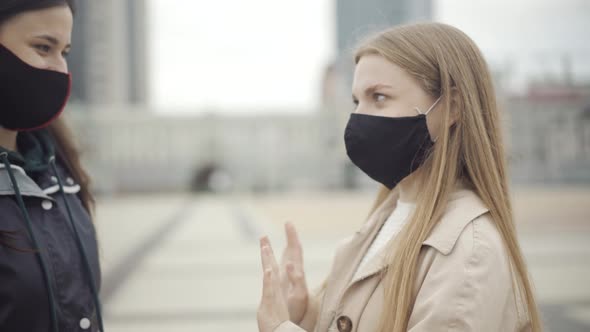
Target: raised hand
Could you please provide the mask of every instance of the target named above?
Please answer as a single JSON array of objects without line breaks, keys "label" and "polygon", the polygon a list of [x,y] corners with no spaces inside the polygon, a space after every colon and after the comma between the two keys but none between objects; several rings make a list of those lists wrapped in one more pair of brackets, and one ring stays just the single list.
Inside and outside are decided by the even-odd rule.
[{"label": "raised hand", "polygon": [[290,320],[297,324],[302,320],[307,308],[309,299],[308,290],[304,273],[303,256],[303,251],[295,227],[290,223],[285,223],[285,229],[287,241],[287,245],[283,253],[281,261],[281,280],[280,278],[282,292],[284,297],[287,301]]},{"label": "raised hand", "polygon": [[260,241],[261,256],[263,272],[263,281],[262,298],[257,315],[257,319],[260,332],[272,332],[282,323],[289,320],[289,315],[286,298],[285,300],[281,287],[279,267],[277,263],[269,241],[267,237],[263,237]]}]

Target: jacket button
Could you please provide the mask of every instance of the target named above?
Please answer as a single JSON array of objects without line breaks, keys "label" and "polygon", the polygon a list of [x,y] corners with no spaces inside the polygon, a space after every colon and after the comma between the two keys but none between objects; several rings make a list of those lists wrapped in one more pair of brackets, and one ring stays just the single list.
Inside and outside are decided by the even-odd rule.
[{"label": "jacket button", "polygon": [[89,328],[91,325],[91,323],[89,319],[87,318],[82,318],[79,324],[81,328],[85,330]]},{"label": "jacket button", "polygon": [[337,319],[337,323],[338,331],[341,332],[348,332],[352,331],[352,322],[350,318],[346,316],[341,316]]},{"label": "jacket button", "polygon": [[51,210],[53,206],[53,203],[52,202],[48,200],[44,200],[43,202],[42,200],[42,208],[45,210]]}]

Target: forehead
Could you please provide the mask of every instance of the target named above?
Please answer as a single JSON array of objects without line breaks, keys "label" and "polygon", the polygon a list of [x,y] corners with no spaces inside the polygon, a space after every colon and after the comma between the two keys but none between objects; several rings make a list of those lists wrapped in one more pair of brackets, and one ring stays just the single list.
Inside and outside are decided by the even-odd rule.
[{"label": "forehead", "polygon": [[60,41],[69,43],[71,37],[71,33],[73,25],[73,16],[69,7],[64,5],[50,8],[24,12],[13,17],[2,25],[2,29],[6,30],[10,29],[10,33],[18,34],[25,37],[29,37],[33,35],[44,34],[49,34],[59,39]]},{"label": "forehead", "polygon": [[389,61],[382,56],[374,54],[369,54],[361,57],[355,68],[354,81],[354,88],[362,89],[375,84],[383,84],[390,85],[393,87],[401,87],[413,84],[413,79],[407,72],[397,65]]}]

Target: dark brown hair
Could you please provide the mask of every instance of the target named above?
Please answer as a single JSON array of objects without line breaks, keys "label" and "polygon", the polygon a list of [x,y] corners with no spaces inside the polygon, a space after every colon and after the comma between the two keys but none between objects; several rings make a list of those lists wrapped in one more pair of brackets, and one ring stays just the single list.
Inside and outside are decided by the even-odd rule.
[{"label": "dark brown hair", "polygon": [[81,189],[78,194],[85,208],[92,214],[94,211],[94,204],[95,202],[90,190],[90,178],[82,166],[79,152],[74,142],[73,135],[66,124],[64,118],[60,117],[49,126],[49,131],[55,143],[56,153],[56,158],[69,172],[76,182],[80,185]]},{"label": "dark brown hair", "polygon": [[14,16],[28,11],[32,11],[55,7],[64,6],[68,6],[72,11],[72,13],[75,13],[75,0],[2,0],[0,3],[0,24],[1,24],[8,19]]}]

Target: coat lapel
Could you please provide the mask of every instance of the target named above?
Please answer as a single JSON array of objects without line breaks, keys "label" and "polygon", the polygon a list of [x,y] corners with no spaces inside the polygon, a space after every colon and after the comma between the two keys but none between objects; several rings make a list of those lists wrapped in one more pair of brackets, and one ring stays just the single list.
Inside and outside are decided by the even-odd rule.
[{"label": "coat lapel", "polygon": [[351,237],[344,241],[338,248],[335,255],[332,270],[330,274],[322,307],[332,309],[329,311],[325,311],[318,321],[318,330],[322,331],[327,329],[337,312],[338,304],[345,292],[351,286],[351,280],[362,258],[368,249],[381,226],[394,209],[397,201],[398,193],[393,190],[381,205],[369,218],[362,228]]}]

